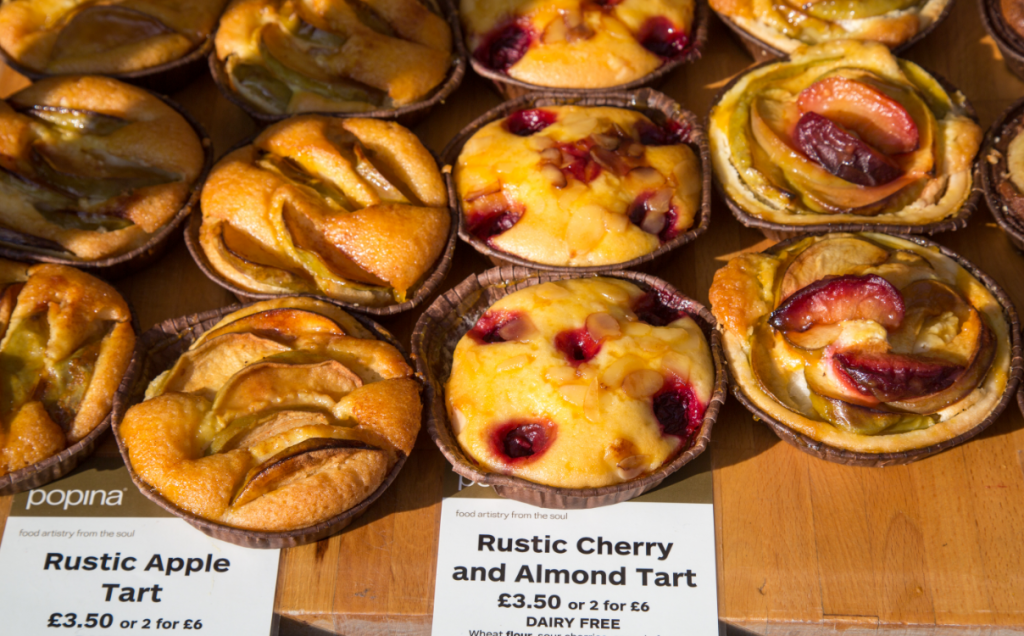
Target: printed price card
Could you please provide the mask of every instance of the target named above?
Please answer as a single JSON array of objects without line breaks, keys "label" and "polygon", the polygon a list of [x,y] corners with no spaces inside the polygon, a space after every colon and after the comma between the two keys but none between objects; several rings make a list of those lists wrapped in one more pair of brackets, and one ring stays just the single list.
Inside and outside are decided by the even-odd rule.
[{"label": "printed price card", "polygon": [[432,633],[463,636],[625,636],[718,635],[716,566],[710,456],[707,451],[654,490],[630,502],[589,510],[548,510],[497,497],[490,488],[472,483],[448,471],[442,508]]},{"label": "printed price card", "polygon": [[2,632],[22,636],[62,634],[152,634],[157,633],[270,634],[280,550],[253,550],[214,540],[150,502],[135,488],[120,458],[93,457],[66,478],[15,496],[0,546],[0,614],[3,618]]}]

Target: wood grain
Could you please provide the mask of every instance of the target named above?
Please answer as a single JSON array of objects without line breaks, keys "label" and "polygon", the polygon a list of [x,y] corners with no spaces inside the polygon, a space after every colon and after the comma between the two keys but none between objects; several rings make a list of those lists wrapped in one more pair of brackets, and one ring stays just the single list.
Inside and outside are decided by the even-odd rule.
[{"label": "wood grain", "polygon": [[[717,422],[711,445],[714,471],[720,614],[724,621],[761,634],[812,634],[833,629],[851,635],[886,631],[913,635],[1022,633],[1024,627],[1024,420],[1013,406],[979,439],[911,465],[877,469],[848,467],[817,460],[783,443],[732,399]],[[339,635],[430,633],[441,480],[447,464],[423,434],[397,482],[369,512],[340,536],[282,553],[275,611],[289,621]],[[950,18],[906,56],[949,79],[969,97],[986,127],[1024,91],[1024,85],[1007,71],[995,46],[982,28],[975,1],[958,0]],[[204,278],[180,242],[159,263],[117,283],[133,303],[144,329],[166,318],[223,306],[233,299]],[[734,251],[764,248],[762,235],[739,225],[716,198],[709,233],[681,249],[655,273],[704,304],[713,274]],[[718,21],[713,18],[703,59],[672,74],[662,89],[691,111],[705,115],[718,88],[752,61]],[[1020,307],[1024,307],[1024,262],[982,206],[964,231],[939,235],[936,240],[967,257],[996,279]],[[414,131],[437,153],[458,130],[501,101],[485,82],[470,74],[462,87]],[[209,77],[174,95],[209,129],[219,154],[256,129],[249,118],[219,95]],[[442,292],[490,263],[461,243]],[[418,311],[380,321],[406,344]],[[0,96],[23,85],[18,75],[0,72]],[[11,502],[0,497],[0,530]],[[98,452],[111,453],[110,442]]]}]

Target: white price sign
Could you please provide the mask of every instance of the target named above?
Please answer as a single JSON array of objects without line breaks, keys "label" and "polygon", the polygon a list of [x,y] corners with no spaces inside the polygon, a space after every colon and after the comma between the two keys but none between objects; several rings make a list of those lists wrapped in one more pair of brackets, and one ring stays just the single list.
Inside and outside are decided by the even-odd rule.
[{"label": "white price sign", "polygon": [[213,539],[147,501],[136,489],[118,458],[95,458],[67,478],[16,496],[0,544],[0,612],[6,633],[28,636],[39,634],[152,634],[157,633],[270,634],[279,558],[279,550],[251,550]]},{"label": "white price sign", "polygon": [[710,465],[706,454],[660,489],[628,503],[588,510],[548,510],[492,496],[491,490],[450,475],[442,508],[433,623],[433,634],[472,636],[666,636],[678,634],[718,635],[717,594],[713,507],[711,503]]}]

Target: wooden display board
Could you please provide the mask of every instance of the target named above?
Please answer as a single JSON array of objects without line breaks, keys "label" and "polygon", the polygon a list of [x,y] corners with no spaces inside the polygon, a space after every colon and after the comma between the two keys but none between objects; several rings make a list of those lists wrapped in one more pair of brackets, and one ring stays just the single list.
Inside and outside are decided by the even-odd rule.
[{"label": "wooden display board", "polygon": [[[911,465],[877,469],[840,466],[815,459],[780,441],[732,398],[716,424],[710,449],[714,472],[720,618],[757,633],[810,634],[833,628],[851,634],[889,630],[912,634],[999,634],[1024,630],[1024,420],[1014,403],[984,434],[966,444]],[[293,631],[297,622],[311,626],[309,633],[420,635],[430,633],[443,458],[424,433],[398,480],[366,514],[342,534],[313,545],[282,551],[275,611]],[[985,128],[1024,91],[1024,84],[1007,71],[992,40],[984,33],[974,0],[958,0],[949,18],[906,56],[955,83],[973,103]],[[167,318],[223,306],[235,300],[203,276],[180,241],[176,243],[162,261],[116,283],[138,312],[143,329]],[[710,231],[680,250],[656,273],[704,304],[713,274],[733,252],[767,246],[760,233],[740,227],[716,194]],[[716,92],[730,77],[751,64],[751,59],[714,18],[703,59],[672,74],[662,90],[698,114],[705,115]],[[936,240],[968,257],[1002,285],[1024,310],[1024,256],[1014,250],[983,204],[964,231],[937,235]],[[255,130],[252,121],[220,95],[208,76],[174,96],[209,129],[218,155]],[[463,86],[414,131],[437,153],[456,132],[500,100],[484,81],[470,74]],[[465,244],[459,244],[445,290],[490,264]],[[419,310],[380,320],[406,345]],[[0,95],[7,95],[25,82],[7,69],[0,71]],[[10,498],[0,498],[0,530],[10,507]],[[98,452],[116,455],[112,438]]]}]

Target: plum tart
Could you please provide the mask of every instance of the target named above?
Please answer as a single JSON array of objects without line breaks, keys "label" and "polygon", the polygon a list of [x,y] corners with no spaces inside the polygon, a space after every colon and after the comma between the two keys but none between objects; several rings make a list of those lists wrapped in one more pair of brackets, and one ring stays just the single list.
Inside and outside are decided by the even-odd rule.
[{"label": "plum tart", "polygon": [[715,174],[735,215],[745,224],[774,229],[797,229],[811,225],[876,225],[901,232],[938,231],[962,226],[972,208],[973,164],[983,134],[962,94],[945,86],[914,63],[895,57],[881,44],[847,40],[801,48],[784,61],[760,65],[738,77],[725,90],[710,113],[709,140]]},{"label": "plum tart", "polygon": [[512,476],[550,487],[578,489],[613,486],[653,473],[696,443],[717,381],[711,351],[701,327],[685,311],[661,302],[658,291],[647,292],[627,280],[612,278],[555,280],[522,288],[493,303],[456,345],[445,390],[448,418],[461,450],[484,471]]},{"label": "plum tart", "polygon": [[976,434],[1005,407],[1004,393],[1017,381],[1010,368],[1014,350],[1019,348],[1012,306],[992,279],[964,266],[955,255],[922,239],[911,241],[882,233],[819,235],[778,244],[766,252],[740,255],[716,273],[709,295],[723,335],[725,351],[737,395],[762,418],[791,437],[800,436],[806,448],[819,444],[860,459],[901,454],[901,462],[935,452]]},{"label": "plum tart", "polygon": [[198,233],[199,245],[215,276],[245,293],[264,294],[308,293],[363,306],[376,307],[405,302],[411,290],[415,291],[448,245],[451,220],[444,183],[433,156],[411,132],[395,123],[369,119],[304,115],[285,120],[266,129],[249,144],[229,153],[214,167],[201,195],[202,221]]},{"label": "plum tart", "polygon": [[51,75],[64,74],[122,74],[148,70],[178,61],[206,45],[227,0],[73,0],[42,2],[34,0],[9,0],[0,7],[0,46],[14,62],[32,72]]},{"label": "plum tart", "polygon": [[982,159],[979,163],[979,171],[987,202],[996,220],[1017,248],[1024,250],[1024,133],[1024,99],[1010,106],[992,126],[988,133],[981,153]]},{"label": "plum tart", "polygon": [[636,0],[515,0],[500,2],[484,0],[460,0],[460,15],[474,67],[490,76],[504,77],[532,86],[558,88],[600,89],[634,83],[674,62],[687,59],[695,53],[698,39],[694,33],[696,0],[659,0],[651,2]]},{"label": "plum tart", "polygon": [[128,463],[139,478],[182,512],[232,528],[266,532],[285,532],[325,523],[355,507],[375,493],[395,467],[411,452],[421,423],[420,387],[402,353],[336,306],[315,299],[294,297],[258,302],[228,314],[199,335],[169,369],[154,378],[145,391],[145,400],[129,409],[117,430]]},{"label": "plum tart", "polygon": [[728,26],[742,35],[752,39],[777,56],[791,53],[801,46],[846,39],[878,42],[892,49],[902,49],[928,31],[944,18],[953,0],[872,0],[868,1],[828,0],[765,2],[754,0],[709,0],[710,7],[723,18]]},{"label": "plum tart", "polygon": [[0,259],[0,418],[0,478],[42,462],[86,438],[107,419],[134,352],[135,336],[128,305],[112,286],[69,266],[46,264],[31,266]]},{"label": "plum tart", "polygon": [[703,138],[692,118],[663,119],[658,124],[639,110],[605,106],[546,105],[519,108],[480,127],[463,145],[453,168],[454,188],[462,213],[461,235],[479,249],[485,246],[497,257],[520,258],[525,264],[552,267],[599,267],[633,261],[676,243],[696,225],[707,195],[703,188],[704,158],[698,155]]},{"label": "plum tart", "polygon": [[215,39],[215,56],[211,58],[218,84],[257,116],[283,116],[289,114],[315,112],[359,113],[395,109],[422,101],[445,81],[454,60],[452,31],[435,0],[395,0],[366,2],[358,0],[233,0],[222,16]]},{"label": "plum tart", "polygon": [[205,149],[195,129],[180,113],[159,98],[139,88],[106,77],[78,76],[43,79],[0,102],[0,241],[25,252],[27,258],[40,253],[64,257],[83,264],[122,255],[142,247],[168,226],[191,201],[205,167]]}]

